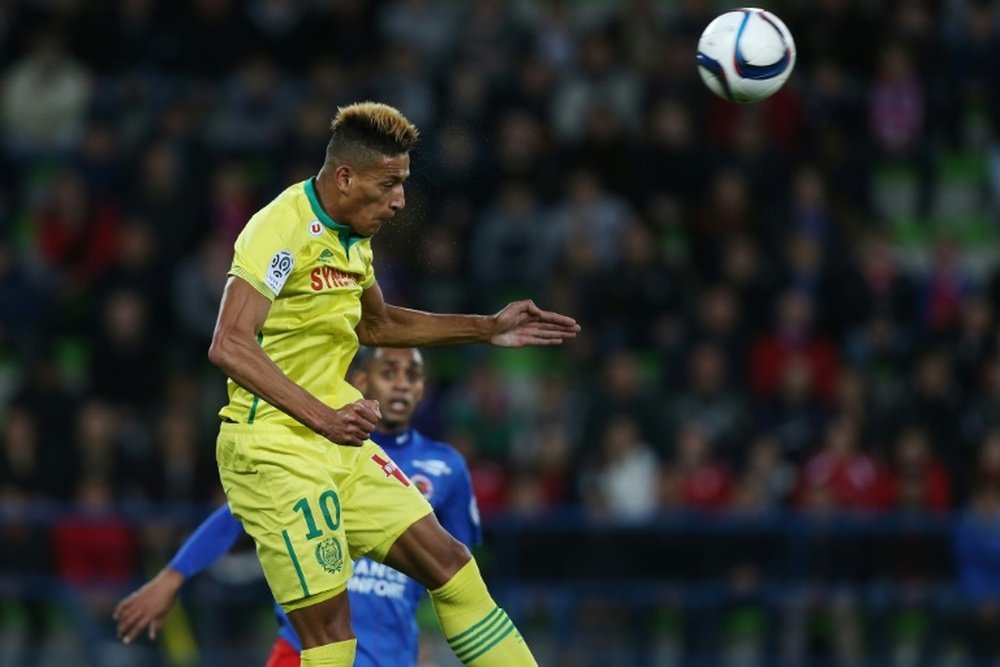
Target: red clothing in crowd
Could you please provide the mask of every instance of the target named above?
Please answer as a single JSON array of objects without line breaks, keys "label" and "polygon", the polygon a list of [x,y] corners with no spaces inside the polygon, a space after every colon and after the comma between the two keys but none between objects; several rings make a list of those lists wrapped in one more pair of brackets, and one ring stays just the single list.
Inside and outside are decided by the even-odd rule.
[{"label": "red clothing in crowd", "polygon": [[679,471],[677,476],[678,490],[678,501],[682,507],[697,509],[722,509],[728,505],[732,495],[732,478],[728,469],[723,465],[716,463],[708,463],[693,469]]},{"label": "red clothing in crowd", "polygon": [[63,519],[56,525],[53,535],[57,573],[66,581],[76,584],[111,582],[126,582],[133,576],[136,552],[134,532],[126,521],[110,515],[95,516],[73,516]]},{"label": "red clothing in crowd", "polygon": [[98,203],[85,221],[66,221],[54,210],[44,210],[37,219],[39,250],[46,263],[66,269],[77,280],[90,280],[97,276],[113,262],[117,252],[120,223],[120,216],[113,206]]},{"label": "red clothing in crowd", "polygon": [[912,504],[905,499],[907,484],[914,480],[909,475],[918,476],[918,482],[922,491],[922,501],[918,504],[925,509],[936,511],[947,511],[951,506],[951,500],[950,475],[944,466],[936,461],[930,461],[924,465],[921,470],[910,473],[899,470],[892,470],[882,476],[881,481],[881,490],[882,504],[887,509],[891,509]]},{"label": "red clothing in crowd", "polygon": [[807,501],[811,491],[822,490],[828,494],[834,506],[841,509],[877,509],[882,501],[879,469],[871,458],[863,454],[853,453],[841,458],[828,451],[821,451],[806,462],[801,475],[801,486],[798,496],[801,504]]},{"label": "red clothing in crowd", "polygon": [[772,334],[759,339],[752,348],[750,360],[750,382],[753,392],[758,396],[771,396],[777,389],[786,364],[793,358],[800,356],[806,360],[812,373],[813,383],[817,396],[825,400],[831,400],[834,395],[839,371],[837,354],[832,344],[826,339],[819,337],[808,337],[801,340],[790,339],[779,334]]}]

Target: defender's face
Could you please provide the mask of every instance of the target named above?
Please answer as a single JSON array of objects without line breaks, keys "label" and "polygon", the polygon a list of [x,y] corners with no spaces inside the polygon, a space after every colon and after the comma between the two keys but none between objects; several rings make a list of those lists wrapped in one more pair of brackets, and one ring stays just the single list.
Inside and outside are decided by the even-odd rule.
[{"label": "defender's face", "polygon": [[362,391],[367,399],[378,400],[381,412],[383,425],[390,431],[408,427],[413,414],[423,396],[425,387],[424,364],[420,351],[412,348],[406,349],[381,348],[376,351],[367,373]]},{"label": "defender's face", "polygon": [[348,193],[348,204],[350,208],[350,217],[346,222],[356,234],[368,237],[373,236],[401,210],[405,207],[405,199],[404,184],[409,176],[410,157],[407,153],[391,156],[380,156],[376,164],[354,172]]}]

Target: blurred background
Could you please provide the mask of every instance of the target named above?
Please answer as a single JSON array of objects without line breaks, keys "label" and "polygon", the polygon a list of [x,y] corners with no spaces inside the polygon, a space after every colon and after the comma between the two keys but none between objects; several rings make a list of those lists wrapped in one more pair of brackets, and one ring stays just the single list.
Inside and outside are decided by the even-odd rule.
[{"label": "blurred background", "polygon": [[[994,665],[1000,649],[1000,3],[974,0],[791,0],[762,3],[785,20],[798,43],[798,66],[786,87],[762,105],[736,106],[711,97],[693,61],[698,34],[728,4],[708,1],[298,0],[0,0],[0,665],[262,665],[275,631],[267,590],[248,544],[189,585],[161,640],[126,648],[116,642],[109,615],[115,601],[162,567],[187,533],[220,501],[213,443],[225,382],[205,357],[235,237],[251,214],[288,185],[318,171],[336,106],[369,98],[397,105],[421,130],[405,212],[376,240],[379,281],[392,303],[437,311],[494,312],[510,299],[526,297],[580,319],[584,333],[565,348],[499,352],[472,346],[429,352],[430,387],[417,426],[459,448],[468,459],[487,534],[480,558],[488,580],[544,666]],[[429,620],[425,665],[451,665]]]}]

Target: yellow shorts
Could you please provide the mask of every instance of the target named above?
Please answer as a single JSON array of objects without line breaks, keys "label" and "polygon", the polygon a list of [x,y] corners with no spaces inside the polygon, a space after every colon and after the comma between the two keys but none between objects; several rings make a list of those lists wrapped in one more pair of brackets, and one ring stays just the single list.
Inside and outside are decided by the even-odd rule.
[{"label": "yellow shorts", "polygon": [[221,481],[232,512],[256,543],[258,557],[275,600],[288,610],[300,608],[338,594],[345,589],[352,572],[352,561],[364,555],[381,561],[397,538],[414,522],[433,512],[430,505],[380,447],[370,440],[360,447],[337,446],[309,430],[278,425],[224,423],[221,427],[216,451]]}]

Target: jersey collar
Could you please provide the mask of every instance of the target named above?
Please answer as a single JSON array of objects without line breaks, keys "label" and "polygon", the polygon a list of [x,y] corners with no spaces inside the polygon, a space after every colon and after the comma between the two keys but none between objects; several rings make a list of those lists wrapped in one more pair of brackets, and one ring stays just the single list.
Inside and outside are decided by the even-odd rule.
[{"label": "jersey collar", "polygon": [[370,436],[373,441],[384,449],[391,448],[397,448],[402,447],[408,444],[412,441],[414,432],[412,428],[401,433],[391,434],[374,431]]},{"label": "jersey collar", "polygon": [[304,182],[304,188],[313,213],[322,224],[336,233],[349,259],[350,246],[365,237],[355,234],[349,226],[340,224],[333,220],[322,207],[316,190],[315,181],[315,176]]}]

